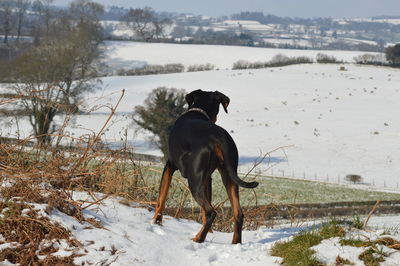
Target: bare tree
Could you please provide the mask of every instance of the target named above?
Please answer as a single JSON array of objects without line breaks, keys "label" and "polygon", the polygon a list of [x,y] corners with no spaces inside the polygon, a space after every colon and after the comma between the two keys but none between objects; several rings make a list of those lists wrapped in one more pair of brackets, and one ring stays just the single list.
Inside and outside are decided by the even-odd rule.
[{"label": "bare tree", "polygon": [[98,23],[99,21],[99,15],[103,14],[104,12],[104,8],[101,4],[88,0],[77,0],[73,2],[72,2],[69,7],[70,13],[73,17],[76,20],[80,23]]},{"label": "bare tree", "polygon": [[27,113],[36,138],[40,144],[47,144],[51,139],[49,135],[55,128],[53,124],[54,117],[60,113],[72,113],[77,112],[82,99],[81,97],[84,92],[93,89],[99,84],[99,80],[95,79],[97,72],[95,61],[100,57],[101,51],[99,45],[101,41],[100,31],[97,27],[99,21],[77,20],[68,14],[52,21],[48,28],[55,33],[43,39],[38,46],[32,48],[20,56],[13,62],[14,76],[17,82],[10,87],[20,96],[22,105]]},{"label": "bare tree", "polygon": [[0,21],[4,37],[3,38],[3,42],[8,45],[8,36],[10,35],[12,27],[12,1],[8,0],[1,0],[0,3]]},{"label": "bare tree", "polygon": [[142,8],[133,9],[131,8],[126,15],[122,18],[125,23],[125,25],[135,33],[139,35],[143,40],[147,42],[153,39],[155,32],[153,23],[154,17],[154,12],[151,8],[147,8],[141,9]]},{"label": "bare tree", "polygon": [[155,12],[150,8],[147,7],[143,9],[139,8],[135,9],[130,9],[127,14],[123,17],[124,25],[130,29],[133,33],[137,35],[143,40],[147,42],[155,38],[158,39],[164,37],[165,30],[167,26],[172,24],[172,22],[169,18],[160,19],[156,16]]},{"label": "bare tree", "polygon": [[175,26],[171,34],[173,37],[174,38],[179,38],[181,42],[182,40],[182,38],[185,37],[187,32],[185,27],[180,25],[176,25],[178,26]]},{"label": "bare tree", "polygon": [[21,37],[21,32],[24,22],[26,15],[27,10],[29,7],[31,3],[31,1],[29,0],[17,0],[16,3],[16,9],[15,7],[16,13],[16,17],[17,37],[16,42],[19,43],[20,35]]},{"label": "bare tree", "polygon": [[32,33],[35,45],[39,44],[41,38],[49,35],[50,30],[51,22],[54,17],[53,11],[51,7],[51,5],[54,0],[35,0],[33,3],[33,9],[36,13],[36,19],[33,23],[32,28]]},{"label": "bare tree", "polygon": [[159,20],[155,20],[153,21],[154,29],[155,34],[154,34],[156,39],[159,40],[163,38],[165,38],[165,32],[167,27],[172,25],[172,20],[165,18],[166,19]]}]

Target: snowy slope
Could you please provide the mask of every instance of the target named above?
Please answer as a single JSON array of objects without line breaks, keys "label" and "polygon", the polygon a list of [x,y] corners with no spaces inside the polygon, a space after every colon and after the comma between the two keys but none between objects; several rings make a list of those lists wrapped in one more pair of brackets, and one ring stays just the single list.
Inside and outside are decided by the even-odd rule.
[{"label": "snowy slope", "polygon": [[[110,198],[103,202],[101,206],[96,206],[86,212],[84,216],[99,219],[104,227],[88,229],[86,224],[81,224],[74,219],[58,211],[53,212],[50,217],[71,231],[76,239],[83,243],[86,251],[82,256],[74,260],[79,266],[82,262],[99,263],[110,265],[174,265],[178,266],[195,265],[279,265],[280,258],[270,256],[267,249],[276,241],[287,237],[300,230],[300,228],[274,229],[260,229],[256,231],[243,231],[243,245],[231,245],[232,233],[224,233],[218,232],[210,233],[204,243],[200,244],[192,242],[191,238],[200,230],[201,225],[195,222],[186,220],[177,220],[168,216],[164,217],[164,226],[159,226],[150,223],[153,213],[145,208],[141,208],[136,205],[127,206],[119,203],[118,199]],[[117,250],[112,255],[111,250]]]},{"label": "snowy slope", "polygon": [[[74,253],[82,255],[75,258],[74,262],[79,265],[84,265],[88,264],[121,266],[136,265],[161,265],[165,266],[208,265],[280,265],[281,258],[274,257],[269,254],[271,246],[277,241],[287,240],[291,236],[300,231],[311,227],[282,227],[275,229],[261,228],[256,231],[243,231],[243,244],[231,245],[232,233],[225,233],[217,232],[209,233],[204,243],[195,243],[190,240],[200,229],[201,225],[195,222],[186,220],[179,220],[166,216],[162,227],[150,223],[153,212],[134,203],[122,205],[119,198],[108,198],[98,206],[94,205],[84,212],[85,217],[94,218],[101,222],[103,228],[95,228],[85,223],[81,224],[71,217],[56,210],[49,215],[42,211],[42,216],[47,216],[71,231],[74,237],[83,244],[82,248]],[[357,258],[363,248],[353,249],[336,245],[337,239],[329,239],[314,248],[317,252],[317,257],[322,261],[331,263],[338,255],[351,258],[353,262],[359,262]],[[388,228],[399,217],[374,217],[369,224]],[[400,260],[399,251],[395,254],[391,254],[382,265],[396,265]],[[367,232],[363,231],[357,232],[362,236],[369,236],[376,239],[384,230],[373,230]],[[56,253],[60,256],[70,255],[72,251],[67,249],[63,250],[61,242],[61,249]],[[87,199],[87,194],[75,192],[75,199]],[[35,205],[39,209],[44,210],[46,205]],[[399,235],[393,235],[395,239],[400,239]]]},{"label": "snowy slope", "polygon": [[315,58],[318,53],[323,53],[331,56],[335,56],[338,60],[342,60],[348,62],[353,62],[353,58],[358,55],[367,53],[366,52],[344,51],[299,50],[283,49],[246,47],[214,45],[185,45],[161,43],[150,43],[111,41],[105,42],[107,63],[113,68],[133,68],[142,66],[146,64],[158,64],[181,63],[186,66],[197,64],[204,64],[209,63],[213,64],[220,69],[231,69],[235,61],[242,60],[246,60],[251,62],[262,61],[268,61],[278,54],[283,54],[289,56],[306,56]]},{"label": "snowy slope", "polygon": [[[218,71],[130,77],[111,77],[103,78],[105,90],[96,92],[87,99],[90,106],[107,103],[116,103],[122,89],[126,88],[126,93],[118,109],[122,113],[114,118],[114,123],[106,133],[106,141],[119,142],[128,128],[128,138],[138,151],[156,154],[161,154],[155,148],[148,145],[147,134],[143,132],[135,133],[129,113],[133,111],[134,106],[142,104],[146,96],[151,90],[160,86],[175,87],[189,92],[196,89],[211,90],[219,90],[231,98],[228,115],[221,111],[217,123],[225,128],[231,133],[237,144],[242,163],[250,163],[262,153],[280,146],[295,145],[286,149],[286,155],[281,151],[272,154],[274,161],[282,162],[273,169],[275,175],[293,176],[300,178],[314,179],[343,182],[344,176],[351,173],[359,174],[364,177],[365,182],[378,186],[398,190],[400,159],[398,104],[400,100],[400,71],[396,69],[350,65],[346,65],[347,71],[339,71],[339,65],[322,65],[315,64],[291,66],[280,68],[242,71]],[[77,136],[98,131],[106,120],[108,109],[103,108],[99,110],[97,115],[85,115],[77,117],[75,127],[69,129]],[[20,121],[20,133],[23,138],[30,134],[30,128],[26,121]],[[13,134],[17,129],[14,123],[8,127],[2,127],[2,135]]]}]

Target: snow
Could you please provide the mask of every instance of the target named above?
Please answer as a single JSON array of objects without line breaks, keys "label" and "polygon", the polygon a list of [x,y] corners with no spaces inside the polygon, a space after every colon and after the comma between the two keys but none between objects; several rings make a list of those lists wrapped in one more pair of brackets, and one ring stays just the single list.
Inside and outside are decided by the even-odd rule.
[{"label": "snow", "polygon": [[188,44],[182,45],[162,43],[148,43],[112,41],[106,41],[106,52],[107,62],[113,69],[124,68],[134,68],[142,66],[146,64],[160,64],[181,63],[186,67],[190,65],[211,63],[220,69],[231,69],[234,63],[240,60],[246,60],[251,62],[262,61],[268,61],[278,54],[283,54],[289,56],[307,56],[315,59],[318,53],[323,53],[331,56],[335,56],[338,60],[342,60],[346,62],[353,62],[353,58],[367,52],[345,51],[304,50],[264,48],[211,45],[194,45]]},{"label": "snow", "polygon": [[[323,240],[320,244],[311,248],[312,250],[316,251],[316,256],[317,260],[327,265],[335,265],[336,259],[339,255],[342,259],[346,259],[354,263],[355,266],[363,266],[365,265],[363,261],[359,259],[359,255],[371,247],[361,247],[343,246],[339,243],[340,239],[339,237],[332,238]],[[355,230],[355,231],[348,233],[344,239],[355,239],[363,241],[374,241],[380,238],[387,237],[393,238],[398,240],[399,236],[385,235],[383,230],[375,230],[369,231],[359,230]],[[377,248],[387,254],[387,258],[385,255],[385,261],[380,263],[379,265],[386,266],[390,266],[399,265],[400,259],[400,253],[398,250],[381,245],[377,245]]]},{"label": "snow", "polygon": [[[195,222],[183,219],[179,220],[165,216],[163,226],[156,225],[150,223],[153,213],[154,212],[135,204],[128,206],[120,204],[118,198],[109,198],[99,206],[94,206],[85,211],[85,217],[95,218],[101,221],[104,228],[94,228],[88,229],[88,224],[81,224],[74,219],[56,210],[50,214],[50,218],[72,231],[74,237],[82,243],[86,252],[82,252],[82,256],[75,258],[75,262],[79,265],[83,262],[108,264],[113,265],[162,265],[270,265],[279,265],[280,258],[270,256],[267,251],[274,242],[287,237],[299,231],[301,228],[269,229],[261,228],[256,231],[243,231],[243,244],[235,245],[230,244],[233,234],[217,232],[209,233],[205,242],[200,244],[192,242],[191,238],[200,230],[201,225]],[[87,196],[82,193],[75,193],[77,198]],[[58,253],[63,254],[62,248]]]},{"label": "snow", "polygon": [[[200,230],[201,225],[196,222],[183,219],[177,219],[164,215],[163,226],[152,224],[151,219],[154,213],[152,209],[147,206],[134,203],[120,204],[121,198],[109,197],[99,205],[94,205],[84,210],[83,214],[87,218],[94,218],[102,223],[102,228],[96,228],[86,223],[80,223],[75,219],[55,209],[49,214],[43,212],[47,205],[39,204],[34,204],[41,214],[71,231],[73,237],[83,244],[82,248],[71,249],[64,240],[53,242],[59,250],[52,255],[67,256],[74,254],[80,255],[73,260],[78,265],[85,263],[92,264],[125,265],[187,265],[280,265],[281,259],[270,255],[270,248],[278,241],[287,241],[291,237],[302,230],[309,229],[316,224],[306,223],[299,227],[291,227],[287,225],[282,225],[276,228],[260,228],[254,231],[243,231],[243,244],[231,245],[233,233],[224,233],[216,231],[208,234],[205,243],[195,243],[190,240]],[[323,262],[330,263],[339,255],[343,258],[349,259],[359,265],[358,255],[365,249],[338,245],[339,238],[331,238],[312,248],[316,251],[317,258]],[[348,237],[375,240],[382,236],[383,230],[379,229],[375,230],[373,224],[378,223],[380,227],[389,228],[396,219],[398,227],[398,216],[374,217],[370,220],[371,230],[350,232]],[[400,253],[398,252],[386,258],[386,262],[381,265],[396,265],[400,260]],[[74,200],[87,200],[88,194],[81,192],[74,192]],[[388,236],[400,240],[399,233]],[[42,243],[43,247],[52,243]],[[9,244],[4,244],[8,247],[13,245]],[[99,193],[98,197],[103,197]]]},{"label": "snow", "polygon": [[[86,222],[80,223],[74,218],[54,209],[49,213],[45,213],[46,204],[33,204],[40,216],[47,217],[70,231],[73,237],[84,246],[78,247],[70,247],[66,240],[44,240],[41,244],[42,248],[52,246],[58,250],[50,255],[63,257],[75,254],[74,262],[78,265],[171,265],[218,265],[222,266],[235,265],[280,265],[282,258],[270,256],[270,249],[278,241],[286,241],[302,230],[308,230],[319,225],[313,222],[302,223],[298,228],[283,224],[274,228],[261,227],[254,231],[242,231],[243,244],[231,245],[233,234],[214,231],[208,234],[205,243],[194,243],[191,239],[200,230],[201,225],[193,221],[164,216],[163,226],[152,224],[151,220],[154,213],[151,207],[127,201],[117,197],[108,197],[97,205],[92,205],[82,211],[85,218],[95,219],[101,223],[101,227],[97,228]],[[316,257],[322,262],[332,265],[338,255],[353,262],[357,265],[363,265],[357,257],[366,249],[339,245],[339,238],[332,238],[323,241],[318,245],[311,248],[316,251]],[[364,231],[354,229],[348,232],[345,238],[349,239],[374,240],[383,237],[390,237],[396,240],[400,240],[399,232],[394,231],[389,235],[384,235],[385,230],[373,227],[378,224],[380,228],[393,229],[392,224],[399,226],[399,216],[373,216],[370,221],[368,230]],[[389,255],[381,265],[397,265],[400,260],[400,253],[395,250],[382,246],[383,250]],[[88,194],[83,192],[74,192],[74,200],[88,200]],[[19,243],[2,243],[0,249],[17,247]],[[0,265],[13,265],[6,261],[0,261]],[[104,198],[102,194],[96,193],[97,198]]]},{"label": "snow", "polygon": [[[189,92],[196,89],[221,91],[230,97],[229,115],[221,111],[217,123],[231,133],[238,147],[241,163],[251,164],[260,154],[282,146],[292,146],[283,150],[271,154],[273,161],[281,162],[273,170],[264,171],[271,165],[264,165],[259,169],[267,174],[291,176],[309,179],[343,183],[346,174],[360,174],[366,184],[390,190],[399,191],[400,147],[398,143],[400,128],[398,117],[398,103],[400,99],[400,74],[398,69],[351,65],[345,65],[346,71],[339,71],[339,65],[308,64],[269,69],[235,71],[231,70],[144,76],[102,78],[105,89],[88,96],[87,101],[90,106],[110,103],[115,104],[120,96],[122,88],[126,89],[125,95],[118,109],[120,113],[114,117],[111,127],[105,133],[105,140],[118,145],[127,129],[129,144],[133,144],[136,151],[157,155],[162,154],[148,142],[148,133],[134,130],[130,114],[136,105],[142,104],[147,95],[151,90],[160,86],[174,87]],[[76,136],[98,132],[107,119],[109,109],[103,108],[90,115],[77,116],[75,125],[69,128],[70,134]],[[30,136],[30,128],[27,121],[19,121],[20,137]],[[16,124],[2,127],[2,135],[14,135],[17,130]]]}]

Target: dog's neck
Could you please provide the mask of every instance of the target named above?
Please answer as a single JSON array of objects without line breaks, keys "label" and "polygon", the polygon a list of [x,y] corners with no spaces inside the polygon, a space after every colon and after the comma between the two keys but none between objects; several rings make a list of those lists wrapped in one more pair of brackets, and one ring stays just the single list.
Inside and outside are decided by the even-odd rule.
[{"label": "dog's neck", "polygon": [[186,111],[181,115],[184,115],[188,113],[189,112],[199,112],[205,116],[210,122],[211,120],[209,116],[203,109],[199,108],[190,108],[190,109]]}]

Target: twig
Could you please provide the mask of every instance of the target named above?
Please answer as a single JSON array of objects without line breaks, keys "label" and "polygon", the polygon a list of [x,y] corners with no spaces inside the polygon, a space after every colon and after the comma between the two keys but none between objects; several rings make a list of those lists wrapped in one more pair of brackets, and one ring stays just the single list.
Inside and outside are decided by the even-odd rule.
[{"label": "twig", "polygon": [[362,228],[364,229],[366,227],[369,220],[373,213],[375,212],[378,207],[380,203],[380,200],[377,200],[377,201],[372,209],[369,214],[366,220],[364,221],[363,226]]},{"label": "twig", "polygon": [[[247,178],[250,173],[251,175],[251,172],[267,158],[271,153],[284,148],[292,147],[295,145],[290,145],[286,146],[283,146],[279,147],[267,152],[259,159],[257,159],[253,165],[253,167],[247,172],[243,178],[243,179]],[[219,208],[225,204],[229,199],[230,198],[224,198],[226,199],[219,203],[218,203],[215,208]],[[253,193],[255,194],[256,204],[257,206],[257,196],[253,188]],[[287,159],[286,152],[285,154],[285,155]]]},{"label": "twig", "polygon": [[[78,161],[73,167],[72,166],[68,172],[70,176],[83,162],[86,158],[89,152],[97,142],[103,133],[104,131],[111,119],[114,115],[116,111],[116,110],[125,94],[125,88],[124,90],[123,88],[122,93],[115,107],[113,108],[111,108],[111,112],[108,118],[101,129],[91,142],[89,141],[88,145],[83,154]],[[72,194],[71,197],[72,199]]]}]

